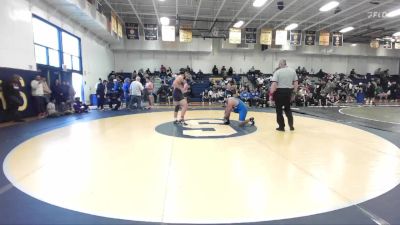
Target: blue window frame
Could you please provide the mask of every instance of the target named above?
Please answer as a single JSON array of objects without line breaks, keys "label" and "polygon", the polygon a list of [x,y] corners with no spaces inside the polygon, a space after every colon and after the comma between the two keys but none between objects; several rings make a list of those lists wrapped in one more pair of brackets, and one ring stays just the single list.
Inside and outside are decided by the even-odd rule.
[{"label": "blue window frame", "polygon": [[36,63],[64,69],[65,65],[65,69],[78,73],[82,74],[81,38],[80,38],[45,20],[33,14],[32,22],[33,26],[34,40],[34,44]]}]

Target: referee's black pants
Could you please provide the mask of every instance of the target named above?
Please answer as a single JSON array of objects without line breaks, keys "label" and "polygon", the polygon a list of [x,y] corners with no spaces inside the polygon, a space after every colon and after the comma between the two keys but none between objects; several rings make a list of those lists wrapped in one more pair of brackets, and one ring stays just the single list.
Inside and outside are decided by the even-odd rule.
[{"label": "referee's black pants", "polygon": [[291,105],[291,98],[293,89],[285,88],[279,88],[276,90],[275,97],[275,101],[277,118],[277,122],[279,126],[280,129],[284,129],[285,125],[285,123],[283,115],[283,111],[284,109],[287,118],[289,127],[292,128],[293,126],[293,117],[292,112],[290,107]]}]

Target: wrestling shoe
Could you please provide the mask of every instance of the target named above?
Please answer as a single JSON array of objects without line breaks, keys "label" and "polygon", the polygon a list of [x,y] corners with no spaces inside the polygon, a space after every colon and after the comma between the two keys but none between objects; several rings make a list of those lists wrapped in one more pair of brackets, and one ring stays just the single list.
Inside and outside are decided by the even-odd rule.
[{"label": "wrestling shoe", "polygon": [[250,125],[253,126],[255,125],[254,117],[252,117],[248,120],[250,121]]},{"label": "wrestling shoe", "polygon": [[224,125],[229,125],[230,124],[230,120],[228,119],[224,119],[223,122]]},{"label": "wrestling shoe", "polygon": [[185,126],[189,125],[183,120],[180,120],[179,123],[180,124],[184,126]]}]

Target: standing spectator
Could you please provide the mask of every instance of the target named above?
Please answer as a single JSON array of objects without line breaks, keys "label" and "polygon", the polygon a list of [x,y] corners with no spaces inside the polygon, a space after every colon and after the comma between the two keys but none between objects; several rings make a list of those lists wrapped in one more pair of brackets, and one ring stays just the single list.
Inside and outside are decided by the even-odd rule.
[{"label": "standing spectator", "polygon": [[45,100],[44,95],[43,85],[43,81],[40,75],[37,75],[35,79],[31,81],[32,95],[34,104],[39,118],[42,118],[46,116]]},{"label": "standing spectator", "polygon": [[73,102],[75,98],[76,92],[71,84],[67,81],[66,84],[68,87],[68,91],[69,101],[72,103]]},{"label": "standing spectator", "polygon": [[43,88],[46,105],[49,101],[50,103],[50,100],[52,92],[49,87],[47,83],[46,77],[45,79],[43,76],[42,80],[43,84]]},{"label": "standing spectator", "polygon": [[233,75],[233,69],[231,66],[228,70],[228,75],[231,76]]},{"label": "standing spectator", "polygon": [[97,109],[99,109],[104,110],[104,106],[106,90],[107,82],[105,79],[103,82],[98,84],[96,91],[97,101]]},{"label": "standing spectator", "polygon": [[[120,108],[121,104],[121,98],[123,94],[123,91],[121,85],[116,78],[115,80],[114,78],[113,82],[113,86],[110,92],[110,95],[109,108],[115,111],[116,111]],[[115,106],[113,109],[113,105],[115,104]]]},{"label": "standing spectator", "polygon": [[63,99],[63,101],[65,104],[63,106],[63,110],[61,111],[70,110],[71,110],[72,102],[73,101],[70,101],[69,93],[70,91],[66,81],[62,81],[61,87]]},{"label": "standing spectator", "polygon": [[3,91],[7,106],[6,111],[6,117],[6,121],[23,122],[25,121],[23,120],[22,120],[18,110],[19,107],[23,105],[23,100],[20,94],[21,89],[22,89],[20,84],[19,77],[18,75],[13,75],[9,81],[3,84]]},{"label": "standing spectator", "polygon": [[287,67],[286,60],[282,59],[279,63],[279,69],[275,72],[271,81],[273,82],[271,86],[271,94],[270,101],[272,101],[272,95],[274,95],[275,101],[277,118],[277,122],[279,126],[276,130],[281,131],[285,131],[285,124],[283,116],[283,106],[289,124],[290,130],[294,130],[293,122],[293,118],[290,106],[293,99],[292,93],[297,93],[298,83],[297,75],[295,71],[291,68]]},{"label": "standing spectator", "polygon": [[164,65],[161,65],[160,72],[161,74],[165,74],[166,76],[166,71],[167,73],[166,68]]},{"label": "standing spectator", "polygon": [[52,96],[55,100],[56,108],[57,110],[62,112],[63,110],[63,104],[65,104],[64,98],[63,95],[61,83],[59,79],[56,79],[54,85],[52,87]]},{"label": "standing spectator", "polygon": [[124,95],[124,99],[126,107],[127,109],[128,107],[128,105],[130,101],[129,90],[130,84],[131,82],[129,78],[125,78],[124,82],[122,87]]},{"label": "standing spectator", "polygon": [[226,70],[225,66],[222,66],[221,70],[221,74],[224,75],[226,75]]},{"label": "standing spectator", "polygon": [[216,65],[215,64],[212,70],[212,74],[215,76],[217,76],[219,74],[218,69]]},{"label": "standing spectator", "polygon": [[153,93],[154,89],[154,85],[151,81],[149,77],[146,77],[145,92],[147,95],[149,105],[147,109],[151,109],[154,105],[154,98]]},{"label": "standing spectator", "polygon": [[142,91],[144,90],[143,86],[140,82],[140,78],[141,77],[137,76],[135,81],[132,82],[130,86],[130,99],[129,108],[132,109],[133,109],[133,105],[136,103],[137,106],[135,107],[138,109],[142,109],[141,104],[141,100]]}]

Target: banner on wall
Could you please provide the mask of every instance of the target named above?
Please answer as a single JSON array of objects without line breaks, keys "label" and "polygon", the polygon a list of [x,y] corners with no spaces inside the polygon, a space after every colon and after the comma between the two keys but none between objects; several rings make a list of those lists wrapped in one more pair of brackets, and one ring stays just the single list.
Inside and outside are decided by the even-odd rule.
[{"label": "banner on wall", "polygon": [[292,30],[294,31],[290,31],[290,45],[295,46],[301,46],[302,34],[303,33],[299,30]]},{"label": "banner on wall", "polygon": [[187,43],[191,43],[192,41],[192,29],[187,27],[181,27],[179,31],[179,36],[180,42]]},{"label": "banner on wall", "polygon": [[265,45],[272,45],[272,29],[261,29],[260,40],[260,44]]},{"label": "banner on wall", "polygon": [[392,39],[390,38],[386,38],[384,39],[383,48],[386,49],[392,49],[393,48],[392,43]]},{"label": "banner on wall", "polygon": [[253,44],[257,43],[257,29],[255,28],[246,28],[245,31],[245,43],[248,44]]},{"label": "banner on wall", "polygon": [[158,28],[157,24],[144,24],[144,28],[145,40],[158,40]]},{"label": "banner on wall", "polygon": [[394,49],[400,49],[400,42],[395,42],[394,47]]},{"label": "banner on wall", "polygon": [[305,34],[305,45],[308,46],[314,46],[316,42],[316,31],[306,31]]},{"label": "banner on wall", "polygon": [[171,42],[175,42],[175,26],[162,26],[162,41]]},{"label": "banner on wall", "polygon": [[139,40],[139,25],[136,23],[125,23],[127,39]]},{"label": "banner on wall", "polygon": [[123,36],[123,28],[121,23],[119,22],[117,22],[117,30],[118,32],[117,33],[119,38],[122,38]]},{"label": "banner on wall", "polygon": [[287,31],[285,30],[276,30],[275,43],[275,45],[286,45],[287,43]]},{"label": "banner on wall", "polygon": [[377,40],[371,40],[370,45],[371,48],[378,49],[380,46],[380,42]]},{"label": "banner on wall", "polygon": [[339,32],[334,32],[332,35],[332,44],[334,47],[338,47],[343,46],[343,34]]},{"label": "banner on wall", "polygon": [[329,41],[330,37],[330,33],[328,32],[320,32],[319,39],[319,45],[322,46],[329,46],[330,40]]},{"label": "banner on wall", "polygon": [[118,32],[117,23],[117,19],[115,14],[113,12],[111,15],[111,31],[115,33],[116,35]]},{"label": "banner on wall", "polygon": [[229,43],[232,44],[241,44],[241,29],[235,28],[230,28],[229,31]]}]

